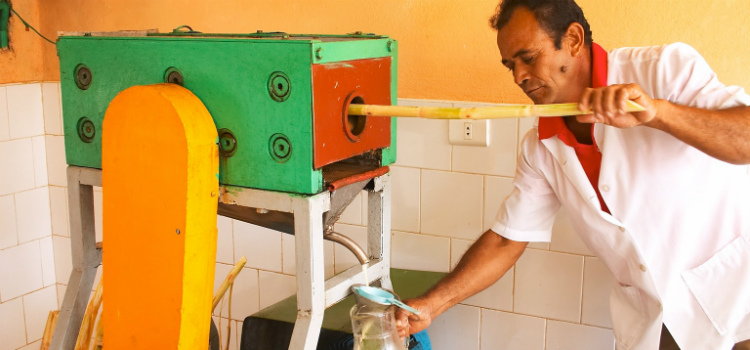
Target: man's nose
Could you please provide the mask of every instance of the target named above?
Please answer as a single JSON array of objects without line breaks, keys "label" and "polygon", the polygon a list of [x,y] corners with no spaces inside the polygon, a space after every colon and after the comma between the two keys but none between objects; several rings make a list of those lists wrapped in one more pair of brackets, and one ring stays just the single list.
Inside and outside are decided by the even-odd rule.
[{"label": "man's nose", "polygon": [[527,70],[519,65],[517,65],[513,72],[514,76],[514,80],[516,84],[522,87],[524,86],[527,81],[528,81],[529,77]]}]

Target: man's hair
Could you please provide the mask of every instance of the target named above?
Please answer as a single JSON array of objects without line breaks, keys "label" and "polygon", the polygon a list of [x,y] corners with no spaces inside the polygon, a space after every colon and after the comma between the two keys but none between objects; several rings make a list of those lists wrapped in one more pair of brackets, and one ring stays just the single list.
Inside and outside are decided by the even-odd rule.
[{"label": "man's hair", "polygon": [[562,38],[571,23],[578,23],[584,28],[584,42],[587,47],[591,47],[592,41],[592,33],[588,22],[585,17],[581,8],[576,4],[574,0],[503,0],[498,6],[495,14],[490,20],[490,24],[494,29],[499,31],[509,22],[515,10],[519,7],[525,7],[533,13],[537,21],[553,40],[556,48],[561,49]]}]

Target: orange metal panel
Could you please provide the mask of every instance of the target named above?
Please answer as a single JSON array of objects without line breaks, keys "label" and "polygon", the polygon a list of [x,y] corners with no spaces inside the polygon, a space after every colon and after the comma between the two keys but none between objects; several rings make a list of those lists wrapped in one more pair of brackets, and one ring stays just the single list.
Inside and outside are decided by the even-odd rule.
[{"label": "orange metal panel", "polygon": [[104,345],[108,350],[169,349],[203,349],[207,348],[215,261],[218,182],[218,148],[216,144],[217,133],[212,118],[199,99],[187,90],[172,83],[147,86],[136,86],[125,90],[114,98],[106,112],[103,131],[103,233],[107,248],[103,254],[103,281],[105,293],[103,311]]},{"label": "orange metal panel", "polygon": [[391,58],[369,59],[314,65],[312,69],[313,79],[314,168],[318,169],[323,166],[373,150],[387,147],[391,144],[390,117],[367,117],[363,125],[350,122],[346,113],[349,103],[353,100],[369,104],[390,105]]}]

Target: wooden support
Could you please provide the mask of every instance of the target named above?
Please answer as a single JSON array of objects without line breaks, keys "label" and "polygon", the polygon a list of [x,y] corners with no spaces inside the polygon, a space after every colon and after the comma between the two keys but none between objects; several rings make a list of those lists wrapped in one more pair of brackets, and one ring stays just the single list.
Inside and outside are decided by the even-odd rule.
[{"label": "wooden support", "polygon": [[205,349],[208,345],[216,251],[219,160],[216,129],[210,114],[200,100],[187,89],[172,83],[144,86],[134,86],[119,93],[111,102],[106,112],[103,126],[102,157],[103,195],[103,238],[107,243],[107,250],[103,252],[103,282],[107,293],[103,310],[104,346],[107,350],[172,349]]},{"label": "wooden support", "polygon": [[[445,107],[421,107],[378,105],[351,104],[347,112],[351,115],[382,116],[405,117],[415,117],[431,119],[496,119],[507,118],[568,116],[588,114],[592,112],[583,112],[578,109],[578,104],[574,103],[564,104],[528,105],[508,105],[493,107],[459,108]],[[628,101],[627,112],[634,112],[645,111],[643,107],[632,101]]]}]

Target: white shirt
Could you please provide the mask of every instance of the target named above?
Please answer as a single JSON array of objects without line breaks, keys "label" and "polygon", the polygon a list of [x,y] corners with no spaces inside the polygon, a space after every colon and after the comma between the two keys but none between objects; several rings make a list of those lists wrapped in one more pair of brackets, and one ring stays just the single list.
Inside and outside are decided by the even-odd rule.
[{"label": "white shirt", "polygon": [[[594,137],[602,155],[599,189],[612,215],[602,211],[594,189],[586,176],[574,151],[555,136],[540,142],[535,128],[527,134],[522,144],[513,190],[501,207],[491,230],[511,240],[550,242],[553,220],[561,204],[566,208],[573,226],[585,244],[609,268],[617,282],[611,294],[611,311],[617,349],[653,350],[658,348],[662,322],[666,325],[682,349],[731,349],[735,343],[750,338],[750,177],[746,166],[736,166],[715,159],[661,131],[643,126],[624,130],[597,123],[594,127]],[[637,83],[652,97],[684,105],[708,109],[720,109],[750,104],[750,98],[742,88],[722,85],[703,58],[690,46],[678,43],[664,46],[616,49],[608,54],[608,84]]]}]

